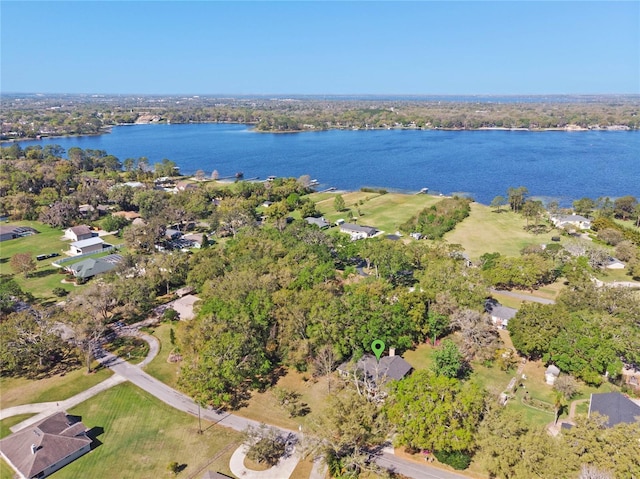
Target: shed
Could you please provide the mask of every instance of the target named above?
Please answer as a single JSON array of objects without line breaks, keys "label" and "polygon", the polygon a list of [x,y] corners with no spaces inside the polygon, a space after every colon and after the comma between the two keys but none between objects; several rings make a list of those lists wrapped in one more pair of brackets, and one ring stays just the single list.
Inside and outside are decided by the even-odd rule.
[{"label": "shed", "polygon": [[558,367],[552,364],[550,365],[549,365],[545,372],[545,380],[548,385],[554,385],[555,381],[559,375],[560,371]]}]

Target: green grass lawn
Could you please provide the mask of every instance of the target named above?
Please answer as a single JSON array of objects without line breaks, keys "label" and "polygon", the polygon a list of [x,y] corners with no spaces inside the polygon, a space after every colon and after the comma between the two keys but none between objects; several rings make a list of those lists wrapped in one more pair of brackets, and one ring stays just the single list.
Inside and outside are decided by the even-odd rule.
[{"label": "green grass lawn", "polygon": [[[414,195],[391,193],[382,195],[378,193],[357,191],[355,192],[341,193],[347,207],[354,216],[358,217],[358,223],[375,227],[388,233],[393,233],[398,230],[400,225],[423,209],[440,201],[440,197],[428,195]],[[316,203],[317,208],[332,225],[338,219],[342,218],[351,222],[347,211],[337,212],[334,207],[334,201],[337,193],[315,193],[308,196]],[[363,215],[358,216],[358,208]]]},{"label": "green grass lawn", "polygon": [[[31,236],[5,241],[0,244],[0,274],[14,274],[9,263],[11,257],[17,253],[30,253],[35,258],[39,254],[60,253],[60,256],[36,262],[37,269],[27,279],[22,275],[15,275],[14,278],[24,291],[31,293],[38,300],[45,303],[58,302],[60,298],[52,294],[53,288],[60,287],[68,291],[72,291],[77,287],[72,284],[61,283],[65,276],[59,273],[60,269],[50,265],[55,261],[67,256],[63,253],[69,250],[70,240],[64,240],[64,230],[50,227],[41,223],[33,221],[10,222],[11,225],[32,227],[40,233]],[[123,239],[109,235],[102,238],[107,244],[123,244]],[[79,261],[88,257],[82,257]]]},{"label": "green grass lawn", "polygon": [[236,447],[229,448],[217,459],[207,466],[208,461],[230,445],[241,442],[241,434],[235,431],[203,422],[203,435],[198,434],[198,419],[174,409],[129,383],[124,383],[102,393],[72,409],[68,413],[80,416],[87,427],[100,429],[97,439],[101,444],[88,454],[80,458],[51,476],[55,479],[79,479],[105,477],[152,479],[168,476],[167,465],[174,460],[185,467],[179,476],[187,477],[203,467],[229,474],[228,461]]},{"label": "green grass lawn", "polygon": [[[0,422],[0,439],[4,438],[12,433],[10,429],[13,426],[33,416],[35,414],[22,414],[7,418],[1,421]],[[0,473],[0,477],[6,477],[2,476]]]},{"label": "green grass lawn", "polygon": [[144,340],[137,338],[125,336],[126,337],[119,337],[107,345],[105,349],[110,352],[134,364],[137,364],[145,359],[149,352],[149,344]]},{"label": "green grass lawn", "polygon": [[524,230],[526,222],[521,215],[505,210],[500,213],[494,212],[492,208],[478,203],[472,203],[470,216],[457,225],[453,231],[447,233],[444,238],[449,243],[462,245],[469,256],[476,260],[483,254],[489,252],[498,252],[506,256],[519,256],[522,248],[529,245],[547,243],[551,243],[551,237],[559,235],[556,230],[552,230],[548,233],[535,235]]},{"label": "green grass lawn", "polygon": [[[47,378],[35,380],[13,377],[0,377],[0,405],[2,409],[14,406],[25,404],[65,400],[97,384],[110,377],[113,373],[108,369],[100,369],[88,375],[83,367],[67,373],[63,376],[59,374]],[[94,363],[95,368],[98,363]]]},{"label": "green grass lawn", "polygon": [[157,356],[145,367],[145,371],[156,378],[168,385],[175,388],[177,384],[179,367],[179,363],[169,363],[167,359],[173,348],[170,343],[170,329],[177,327],[169,323],[163,323],[158,326],[150,330],[149,333],[156,337],[160,343],[160,350]]}]

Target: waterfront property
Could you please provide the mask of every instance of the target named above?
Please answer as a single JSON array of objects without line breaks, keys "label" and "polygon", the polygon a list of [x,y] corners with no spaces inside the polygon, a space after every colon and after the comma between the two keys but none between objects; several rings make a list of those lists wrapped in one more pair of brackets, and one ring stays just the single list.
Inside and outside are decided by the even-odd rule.
[{"label": "waterfront property", "polygon": [[361,225],[357,225],[352,223],[341,223],[340,226],[340,232],[346,233],[350,235],[352,240],[355,240],[369,238],[374,236],[379,232],[376,228],[368,226]]}]

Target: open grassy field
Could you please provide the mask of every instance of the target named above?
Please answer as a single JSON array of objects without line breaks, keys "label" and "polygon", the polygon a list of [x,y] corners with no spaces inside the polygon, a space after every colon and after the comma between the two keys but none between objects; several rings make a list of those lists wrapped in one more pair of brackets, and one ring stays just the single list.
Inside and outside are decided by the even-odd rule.
[{"label": "open grassy field", "polygon": [[[69,413],[81,416],[84,424],[98,433],[97,439],[101,444],[88,454],[80,458],[53,475],[54,479],[96,478],[109,476],[121,478],[154,479],[160,477],[168,477],[167,465],[175,460],[184,467],[180,477],[188,477],[203,467],[229,474],[228,461],[236,446],[224,449],[241,441],[241,434],[232,430],[203,422],[203,435],[198,434],[198,419],[187,414],[177,411],[129,383],[124,383],[102,393],[72,409]],[[219,458],[207,465],[208,461],[225,449]]]},{"label": "open grassy field", "polygon": [[[352,215],[358,218],[358,223],[375,227],[387,233],[393,233],[398,230],[400,225],[423,209],[436,203],[443,198],[435,196],[420,194],[413,195],[392,193],[382,195],[374,192],[355,191],[353,192],[341,193],[345,202],[346,208],[350,210]],[[330,223],[334,223],[338,219],[342,218],[351,222],[348,211],[339,212],[334,209],[334,202],[337,192],[330,193],[316,193],[309,195],[310,199],[315,202],[318,209]],[[358,209],[362,215],[358,215]]]},{"label": "open grassy field", "polygon": [[506,256],[519,256],[521,249],[528,245],[550,243],[551,237],[559,235],[555,229],[547,233],[535,235],[524,230],[527,222],[521,215],[505,210],[499,213],[494,212],[492,208],[478,203],[472,203],[470,216],[457,225],[455,229],[444,236],[445,241],[454,244],[461,244],[472,259],[476,260],[484,253],[498,252]]},{"label": "open grassy field", "polygon": [[[33,380],[15,377],[0,377],[0,409],[25,404],[63,400],[73,396],[103,381],[112,375],[112,370],[101,368],[91,374],[87,374],[85,368],[83,367],[67,373],[63,376],[59,374],[42,379]],[[97,367],[97,361],[92,367]]]}]

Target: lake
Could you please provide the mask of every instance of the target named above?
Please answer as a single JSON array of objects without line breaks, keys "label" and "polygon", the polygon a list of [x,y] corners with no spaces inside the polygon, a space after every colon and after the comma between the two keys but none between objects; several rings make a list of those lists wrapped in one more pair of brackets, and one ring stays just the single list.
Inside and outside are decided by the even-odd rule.
[{"label": "lake", "polygon": [[364,186],[411,192],[427,187],[432,192],[467,194],[486,205],[497,195],[505,196],[508,187],[527,186],[531,196],[548,201],[554,199],[567,206],[575,198],[632,195],[640,198],[640,131],[555,131],[543,132],[484,130],[479,131],[391,130],[331,131],[278,134],[252,132],[250,126],[233,124],[184,124],[180,125],[136,125],[115,127],[110,134],[86,137],[47,138],[42,140],[21,142],[22,148],[34,144],[57,144],[66,148],[103,149],[121,159],[146,156],[151,164],[166,158],[176,162],[183,174],[191,174],[200,169],[208,176],[216,169],[222,178],[243,171],[246,178],[274,176],[299,176],[307,174],[321,183],[319,189],[333,187],[342,190],[355,190]]}]

